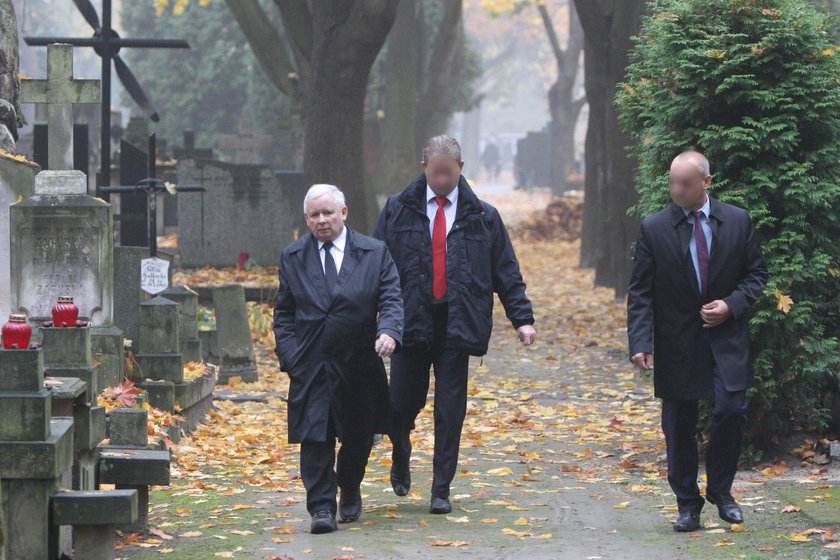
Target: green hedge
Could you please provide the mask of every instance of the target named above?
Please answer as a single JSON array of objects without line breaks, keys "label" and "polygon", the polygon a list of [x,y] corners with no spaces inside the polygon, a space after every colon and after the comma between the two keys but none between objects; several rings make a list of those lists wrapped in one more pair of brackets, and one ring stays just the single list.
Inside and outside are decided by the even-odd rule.
[{"label": "green hedge", "polygon": [[840,99],[840,51],[829,34],[830,21],[803,0],[652,0],[640,34],[632,51],[627,81],[619,86],[616,99],[623,128],[640,141],[634,152],[639,160],[637,186],[641,201],[630,211],[643,218],[668,204],[668,167],[674,156],[687,148],[705,152],[713,169],[712,196],[747,209],[756,224],[771,277],[751,323],[757,383],[751,391],[749,439],[753,449],[769,446],[793,428],[824,429],[829,416],[821,398],[836,387],[840,357]]}]

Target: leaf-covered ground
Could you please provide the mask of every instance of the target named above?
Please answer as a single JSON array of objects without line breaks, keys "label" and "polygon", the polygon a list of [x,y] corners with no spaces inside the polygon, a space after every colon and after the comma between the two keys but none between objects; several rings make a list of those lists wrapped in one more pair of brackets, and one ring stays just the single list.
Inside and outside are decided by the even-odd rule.
[{"label": "leaf-covered ground", "polygon": [[[669,528],[677,509],[665,479],[664,447],[659,426],[659,405],[648,382],[634,374],[625,356],[624,305],[613,300],[611,292],[593,288],[593,274],[577,268],[578,242],[545,242],[516,240],[515,244],[537,315],[538,343],[529,349],[520,347],[498,304],[491,350],[484,360],[472,359],[468,409],[458,473],[452,489],[454,511],[448,516],[428,515],[432,446],[431,401],[419,420],[412,466],[414,485],[408,497],[395,497],[388,481],[390,447],[387,438],[373,450],[362,491],[365,505],[362,519],[330,535],[311,536],[298,469],[298,447],[286,443],[286,375],[277,371],[267,305],[251,314],[262,381],[219,388],[225,396],[260,397],[266,402],[219,401],[209,419],[194,434],[178,443],[171,487],[156,488],[152,496],[152,534],[124,536],[117,555],[134,560],[154,558],[257,558],[262,559],[515,558],[527,553],[530,558],[651,559],[698,558],[839,558],[833,527],[840,522],[840,495],[833,488],[837,470],[789,461],[740,472],[734,489],[748,522],[733,528],[718,519],[711,505],[703,511],[705,529],[690,535],[676,534]],[[276,282],[270,271],[264,282]]]}]

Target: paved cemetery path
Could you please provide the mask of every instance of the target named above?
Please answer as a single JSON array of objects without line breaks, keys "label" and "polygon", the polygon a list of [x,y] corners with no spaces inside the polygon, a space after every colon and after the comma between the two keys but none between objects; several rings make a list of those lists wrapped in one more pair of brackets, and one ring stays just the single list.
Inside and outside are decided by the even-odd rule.
[{"label": "paved cemetery path", "polygon": [[676,510],[664,479],[664,448],[658,425],[658,406],[648,382],[635,376],[624,356],[624,309],[605,290],[592,290],[592,274],[575,268],[578,246],[574,242],[530,243],[516,243],[537,313],[538,345],[521,349],[499,305],[491,350],[484,360],[472,359],[469,407],[458,474],[452,489],[454,511],[449,516],[428,515],[432,443],[430,406],[424,411],[415,434],[412,493],[406,498],[395,497],[388,482],[389,450],[387,439],[374,449],[362,491],[365,507],[362,519],[330,535],[311,536],[298,469],[298,448],[285,443],[285,376],[275,369],[267,326],[254,322],[262,380],[256,384],[232,384],[228,394],[262,396],[266,402],[217,402],[218,409],[198,432],[178,445],[172,487],[156,489],[152,498],[152,535],[128,535],[117,555],[127,559],[280,558],[310,559],[471,558],[591,559],[760,558],[839,558],[831,528],[840,522],[840,496],[830,496],[838,470],[776,465],[739,473],[735,491],[747,518],[746,530],[733,532],[707,507],[702,518],[707,528],[691,535],[674,534],[670,527]]}]

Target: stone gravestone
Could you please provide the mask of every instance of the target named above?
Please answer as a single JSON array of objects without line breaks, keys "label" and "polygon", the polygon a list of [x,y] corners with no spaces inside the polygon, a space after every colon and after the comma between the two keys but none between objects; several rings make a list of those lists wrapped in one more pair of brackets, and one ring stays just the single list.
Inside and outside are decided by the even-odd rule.
[{"label": "stone gravestone", "polygon": [[96,489],[96,467],[97,463],[96,448],[105,436],[105,408],[97,406],[98,380],[97,370],[92,361],[91,348],[91,327],[47,327],[41,326],[41,333],[45,375],[53,381],[81,380],[86,386],[83,394],[73,396],[69,411],[61,411],[57,413],[56,398],[56,385],[53,386],[53,413],[62,416],[74,416],[74,440],[75,458],[73,470],[73,487],[77,490],[87,491]]},{"label": "stone gravestone", "polygon": [[[142,260],[149,257],[150,251],[148,247],[118,247],[113,248],[114,256],[114,324],[123,331],[126,338],[132,340],[136,349],[139,336],[139,322],[140,304],[147,299],[141,288]],[[174,257],[169,253],[158,250],[158,257],[170,260],[169,275],[169,284],[171,284],[173,268],[171,264]]]},{"label": "stone gravestone", "polygon": [[179,341],[181,354],[184,362],[202,361],[203,357],[201,340],[199,338],[197,318],[198,314],[198,294],[189,288],[182,286],[172,286],[160,294],[167,299],[174,301],[179,304]]},{"label": "stone gravestone", "polygon": [[60,296],[72,296],[80,311],[79,317],[95,326],[109,324],[111,320],[112,282],[112,216],[109,204],[87,195],[86,178],[82,172],[66,171],[43,171],[35,177],[35,195],[11,206],[12,292],[12,307],[26,312],[31,322],[40,323],[51,319],[51,309]]},{"label": "stone gravestone", "polygon": [[158,296],[144,302],[140,305],[140,324],[138,342],[135,360],[140,369],[142,377],[178,383],[184,383],[183,371],[179,340],[179,315],[177,303],[160,296]]},{"label": "stone gravestone", "polygon": [[246,382],[252,382],[257,381],[258,377],[253,341],[251,334],[244,288],[240,285],[229,285],[214,288],[213,296],[216,318],[220,356],[221,361],[218,377],[219,383],[228,383],[232,377],[239,377]]},{"label": "stone gravestone", "polygon": [[11,242],[11,305],[13,310],[20,309],[28,314],[30,321],[37,325],[51,319],[51,309],[60,296],[72,296],[80,311],[80,318],[89,321],[93,328],[91,334],[92,351],[97,364],[97,374],[105,388],[119,382],[123,379],[123,335],[112,321],[113,283],[113,261],[112,214],[110,205],[99,199],[87,195],[86,177],[78,170],[41,171],[36,177],[33,196],[13,205],[10,212]]},{"label": "stone gravestone", "polygon": [[3,545],[7,559],[50,559],[59,557],[60,538],[57,532],[50,529],[50,498],[59,491],[61,479],[73,464],[73,420],[69,418],[51,418],[51,393],[44,389],[43,359],[41,350],[0,350],[0,490],[4,499],[0,503],[6,523],[6,533]]},{"label": "stone gravestone", "polygon": [[[120,193],[120,246],[148,246],[148,205],[145,193]],[[121,139],[120,144],[120,185],[134,185],[143,179],[149,176],[149,165],[147,149],[141,148]]]},{"label": "stone gravestone", "polygon": [[280,186],[277,175],[268,166],[239,165],[199,159],[185,159],[178,163],[178,184],[197,184],[206,187],[206,192],[186,197],[179,201],[178,210],[180,266],[187,267],[218,266],[235,266],[240,253],[247,252],[260,266],[277,266],[282,248],[293,240],[295,228],[304,226],[302,206],[293,205],[296,196]]},{"label": "stone gravestone", "polygon": [[35,177],[39,170],[38,166],[30,162],[21,161],[5,155],[0,155],[0,241],[0,284],[0,318],[6,319],[12,312],[10,297],[11,293],[10,244],[8,240],[11,236],[9,218],[10,205],[17,202],[21,197],[26,198],[34,194],[34,187]]},{"label": "stone gravestone", "polygon": [[138,381],[137,386],[147,391],[150,404],[156,408],[180,415],[184,420],[183,428],[190,432],[212,406],[213,391],[215,387],[215,368],[209,367],[197,376],[191,374],[189,378],[185,377],[180,339],[181,328],[179,304],[161,296],[157,296],[140,304],[138,351],[135,357],[136,365],[134,379]]},{"label": "stone gravestone", "polygon": [[242,114],[239,120],[239,129],[238,134],[222,134],[218,135],[218,148],[234,153],[233,162],[240,164],[252,164],[263,163],[263,154],[267,149],[271,147],[273,139],[271,135],[255,135],[253,132],[253,119],[250,115]]}]

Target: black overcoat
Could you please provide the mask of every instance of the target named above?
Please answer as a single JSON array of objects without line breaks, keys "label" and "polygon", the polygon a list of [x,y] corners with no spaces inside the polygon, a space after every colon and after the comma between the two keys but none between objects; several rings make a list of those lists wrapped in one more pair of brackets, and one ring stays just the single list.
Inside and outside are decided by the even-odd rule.
[{"label": "black overcoat", "polygon": [[[674,204],[644,220],[641,225],[635,249],[635,263],[629,288],[627,308],[630,355],[642,352],[653,352],[655,396],[669,399],[709,399],[713,395],[712,368],[716,362],[728,391],[746,390],[753,382],[748,326],[752,306],[764,289],[768,276],[757,237],[746,210],[710,198],[710,226],[713,232],[709,266],[709,289],[706,297],[702,299],[689,247],[694,232],[682,209]],[[715,328],[704,328],[700,313],[701,305],[719,299],[726,301],[733,315]]]},{"label": "black overcoat", "polygon": [[397,269],[384,243],[348,229],[344,255],[335,290],[328,295],[316,239],[310,233],[303,236],[283,250],[280,265],[280,283],[274,315],[275,350],[281,369],[289,374],[288,436],[291,443],[306,441],[326,441],[328,416],[332,413],[339,439],[389,432],[390,417],[388,383],[383,362],[374,349],[376,339],[380,333],[388,334],[400,344],[403,330],[403,308]]}]

